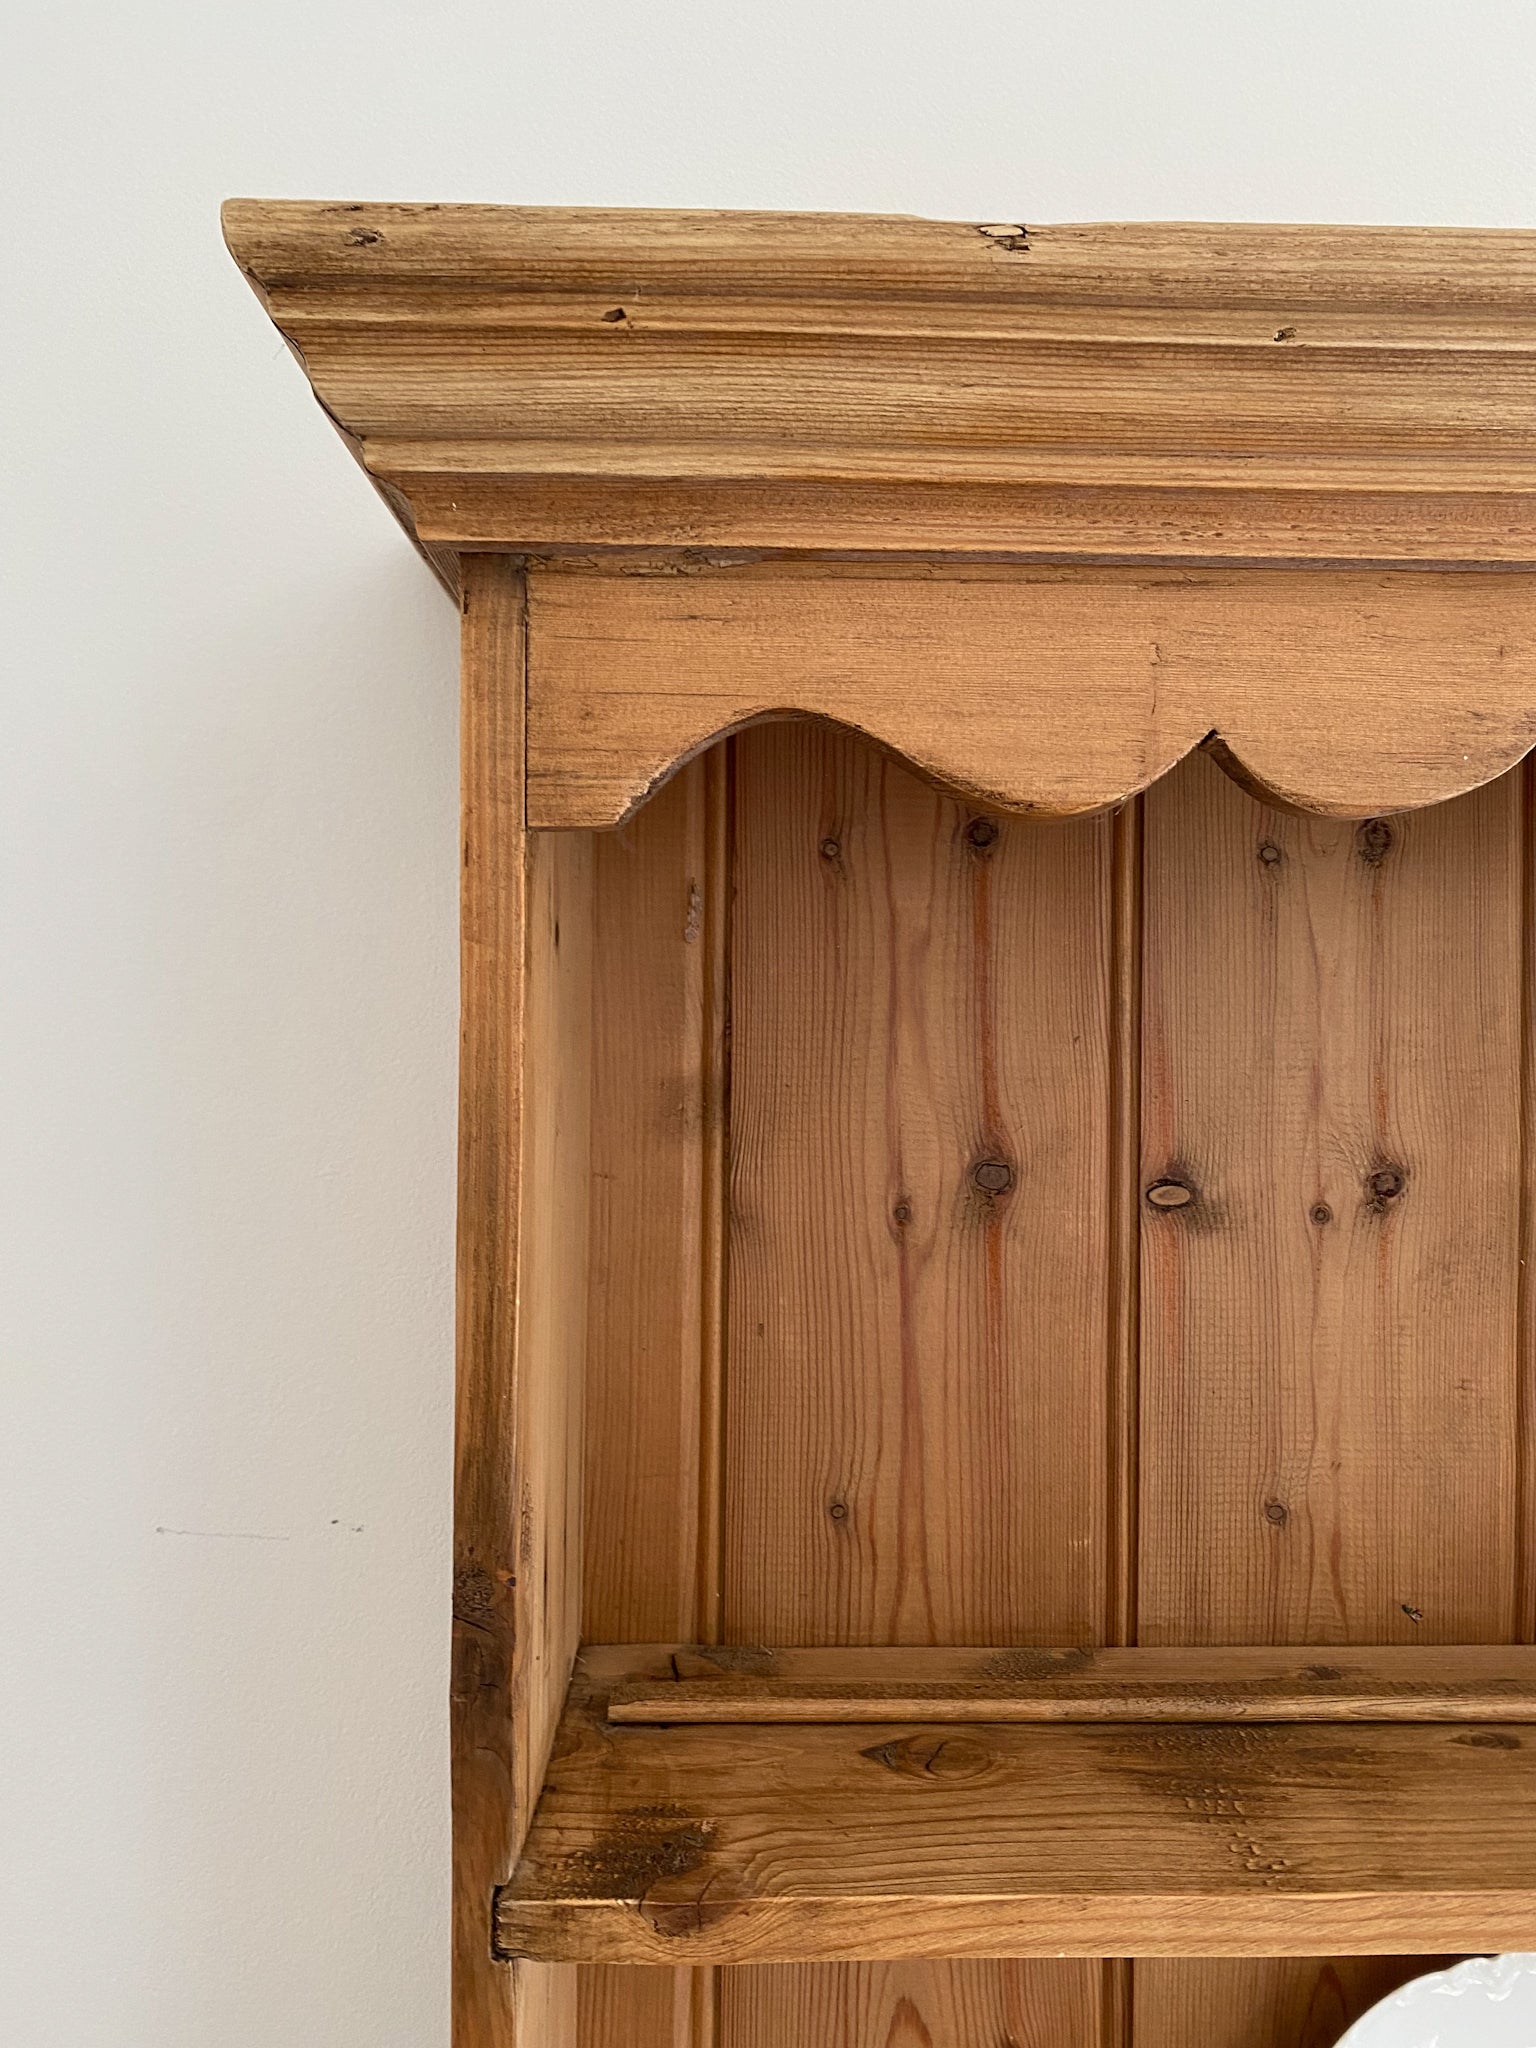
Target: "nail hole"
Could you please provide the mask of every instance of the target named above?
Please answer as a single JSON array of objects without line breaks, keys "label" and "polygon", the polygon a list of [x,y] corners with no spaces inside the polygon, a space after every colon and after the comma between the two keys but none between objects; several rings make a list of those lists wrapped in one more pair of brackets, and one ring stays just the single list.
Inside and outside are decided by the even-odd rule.
[{"label": "nail hole", "polygon": [[1424,1611],[1410,1603],[1402,1603],[1401,1610],[1404,1615],[1417,1625],[1424,1621]]},{"label": "nail hole", "polygon": [[971,1179],[977,1188],[988,1195],[997,1195],[1007,1192],[1013,1183],[1013,1170],[1007,1162],[993,1159],[981,1161],[973,1167]]},{"label": "nail hole", "polygon": [[1173,1210],[1187,1206],[1195,1200],[1194,1190],[1184,1182],[1170,1177],[1153,1182],[1146,1191],[1145,1199],[1153,1207],[1162,1210]]},{"label": "nail hole", "polygon": [[1298,331],[1296,325],[1286,325],[1275,331],[1273,338],[1276,342],[1282,342],[1294,338]]},{"label": "nail hole", "polygon": [[621,306],[610,309],[601,315],[601,319],[607,323],[617,323],[626,320],[627,316],[626,310]]},{"label": "nail hole", "polygon": [[1028,251],[1028,228],[1022,224],[987,224],[979,227],[978,231],[985,237],[1006,249],[1017,251]]}]

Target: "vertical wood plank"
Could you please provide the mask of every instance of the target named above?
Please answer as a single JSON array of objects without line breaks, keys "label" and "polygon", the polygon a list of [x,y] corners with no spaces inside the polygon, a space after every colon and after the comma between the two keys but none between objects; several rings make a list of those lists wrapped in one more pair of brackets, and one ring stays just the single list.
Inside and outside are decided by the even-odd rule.
[{"label": "vertical wood plank", "polygon": [[[1279,814],[1249,799],[1205,760],[1192,760],[1147,797],[1145,987],[1143,1280],[1140,1625],[1143,1643],[1505,1641],[1514,1633],[1518,1560],[1515,1471],[1520,1170],[1522,826],[1517,777],[1430,812],[1354,825]],[[1331,2042],[1377,1981],[1367,1966],[1323,1960],[1135,1966],[1137,2048],[1169,2048],[1189,2040],[1264,2048]]]},{"label": "vertical wood plank", "polygon": [[830,729],[804,725],[758,729],[738,739],[726,1610],[730,1638],[781,1643],[1070,1642],[1100,1639],[1105,1608],[1107,1001],[1109,827],[1101,820],[1043,826],[976,815],[880,753]]},{"label": "vertical wood plank", "polygon": [[701,1385],[706,1343],[702,1228],[707,1127],[716,1112],[709,1090],[706,770],[694,762],[616,833],[600,835],[596,848],[592,1292],[588,1372],[584,1634],[594,1641],[683,1641],[693,1637],[699,1594]]},{"label": "vertical wood plank", "polygon": [[[524,827],[523,580],[509,559],[485,556],[464,563],[462,730],[463,865],[454,1626],[451,1714],[454,1847],[452,2011],[454,2048],[558,2048],[573,2039],[574,1973],[499,1964],[492,1957],[490,1914],[494,1887],[508,1876],[532,1810],[576,1642],[579,1577],[578,1395],[584,1334],[587,1093],[585,1013],[589,997],[589,891],[583,842],[573,838],[531,865]],[[530,1102],[524,1061],[537,1061],[542,1086]]]},{"label": "vertical wood plank", "polygon": [[1136,2048],[1260,2048],[1332,2048],[1346,2029],[1371,2007],[1413,1978],[1449,1963],[1450,1957],[1374,1957],[1310,1959],[1215,1959],[1193,1963],[1142,1959],[1135,1966],[1138,1999]]},{"label": "vertical wood plank", "polygon": [[583,2048],[709,2048],[697,2030],[695,2006],[696,1980],[711,1973],[682,1969],[595,1966],[579,1969],[578,2038]]},{"label": "vertical wood plank", "polygon": [[[745,732],[737,743],[724,1590],[726,1640],[805,1643],[1098,1641],[1106,1629],[1109,1321],[1106,1301],[1111,827],[1103,820],[1044,827],[976,813],[849,735],[806,723]],[[1097,1964],[818,1966],[721,1972],[721,2048],[883,2048],[998,2040],[1099,2048],[1103,2021]]]},{"label": "vertical wood plank", "polygon": [[1517,1280],[1520,1206],[1520,826],[1514,777],[1439,809],[1362,826],[1280,815],[1253,802],[1206,761],[1195,760],[1148,798],[1145,1183],[1187,1183],[1192,1201],[1145,1211],[1141,1639],[1147,1643],[1506,1641],[1514,1629]]},{"label": "vertical wood plank", "polygon": [[1516,1543],[1517,1547],[1516,1634],[1519,1641],[1536,1643],[1536,761],[1529,757],[1516,773],[1520,789],[1523,897],[1521,913],[1522,1075],[1520,1125],[1523,1172],[1519,1283],[1520,1324],[1517,1405],[1518,1414]]},{"label": "vertical wood plank", "polygon": [[1140,1125],[1143,945],[1143,799],[1127,804],[1113,820],[1111,851],[1111,904],[1108,1225],[1109,1259],[1106,1277],[1110,1339],[1107,1436],[1109,1453],[1106,1642],[1129,1647],[1137,1642],[1139,1587],[1140,1283]]},{"label": "vertical wood plank", "polygon": [[912,1963],[766,1966],[723,1970],[722,2033],[730,2048],[995,2048],[1100,2048],[1097,1973],[1093,1964],[955,1962],[943,1965]]},{"label": "vertical wood plank", "polygon": [[[591,1290],[585,1459],[584,1636],[596,1641],[716,1640],[719,1599],[719,1451],[726,1076],[729,748],[723,744],[683,770],[622,829],[596,838]],[[615,1969],[580,1971],[578,2037],[582,2048],[711,2048],[713,1971]]]}]

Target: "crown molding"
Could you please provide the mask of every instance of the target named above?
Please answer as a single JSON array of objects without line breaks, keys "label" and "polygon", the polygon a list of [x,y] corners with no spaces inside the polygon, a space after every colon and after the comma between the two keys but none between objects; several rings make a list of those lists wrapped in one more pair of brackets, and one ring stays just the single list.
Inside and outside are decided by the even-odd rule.
[{"label": "crown molding", "polygon": [[227,242],[359,459],[439,571],[451,577],[459,551],[489,548],[543,554],[621,549],[1221,562],[1536,563],[1536,234],[1528,231],[1159,224],[951,223],[881,216],[644,212],[235,200],[224,208]]}]

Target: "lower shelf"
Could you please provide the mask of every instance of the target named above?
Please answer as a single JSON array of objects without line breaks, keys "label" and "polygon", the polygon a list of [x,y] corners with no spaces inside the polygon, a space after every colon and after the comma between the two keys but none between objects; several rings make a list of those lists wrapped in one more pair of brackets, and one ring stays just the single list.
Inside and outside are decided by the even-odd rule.
[{"label": "lower shelf", "polygon": [[610,1721],[609,1694],[672,1670],[667,1652],[590,1650],[579,1665],[523,1861],[497,1901],[500,1952],[545,1961],[693,1964],[884,1958],[1457,1952],[1536,1949],[1536,1727],[1499,1721],[968,1722],[649,1724]]}]

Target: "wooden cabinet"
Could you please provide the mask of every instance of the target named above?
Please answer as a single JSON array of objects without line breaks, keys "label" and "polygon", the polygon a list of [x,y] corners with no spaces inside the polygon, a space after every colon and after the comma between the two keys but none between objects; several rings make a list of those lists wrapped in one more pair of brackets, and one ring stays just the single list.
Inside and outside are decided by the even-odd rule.
[{"label": "wooden cabinet", "polygon": [[235,202],[228,239],[345,436],[464,609],[464,946],[454,1758],[455,2048],[1324,2048],[1383,1990],[1449,1952],[1536,1947],[1536,1335],[1530,1310],[1533,829],[1528,751],[1536,737],[1536,235],[1439,231],[1102,226]]}]

